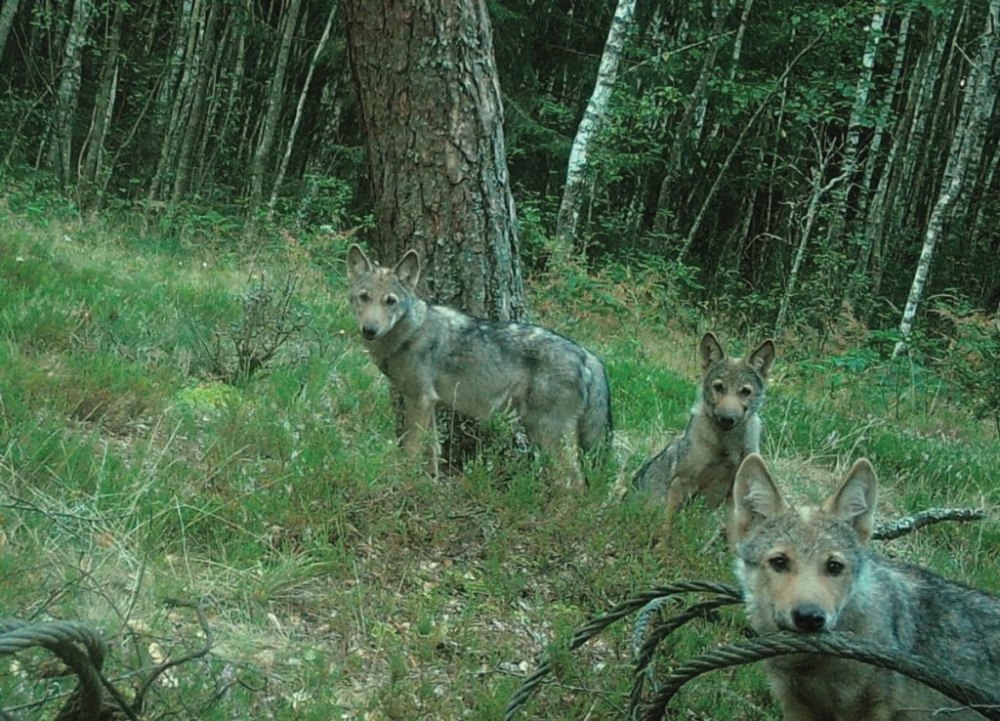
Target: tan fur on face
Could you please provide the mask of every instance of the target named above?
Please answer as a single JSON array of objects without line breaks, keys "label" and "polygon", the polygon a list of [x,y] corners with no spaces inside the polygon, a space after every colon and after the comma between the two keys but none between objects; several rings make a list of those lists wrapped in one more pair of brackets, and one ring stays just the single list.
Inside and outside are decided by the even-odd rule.
[{"label": "tan fur on face", "polygon": [[665,497],[666,505],[663,538],[668,537],[674,512],[692,497],[702,495],[710,507],[718,506],[728,498],[736,470],[747,455],[759,451],[761,425],[758,413],[764,401],[767,378],[775,356],[774,342],[767,339],[744,359],[729,358],[713,333],[704,334],[699,346],[703,374],[698,396],[685,430],[658,454],[646,462],[635,475],[633,486]]},{"label": "tan fur on face", "polygon": [[[750,623],[759,634],[781,631],[810,634],[846,632],[932,667],[945,668],[966,683],[985,689],[995,688],[1000,669],[1000,599],[943,578],[923,568],[879,556],[868,547],[878,483],[870,463],[863,459],[855,463],[835,493],[818,506],[793,507],[781,496],[761,457],[753,453],[740,465],[734,483],[732,512],[728,530]],[[929,721],[941,718],[966,721],[983,718],[970,709],[964,709],[932,689],[892,671],[824,654],[789,654],[764,661],[772,689],[785,721]]]}]

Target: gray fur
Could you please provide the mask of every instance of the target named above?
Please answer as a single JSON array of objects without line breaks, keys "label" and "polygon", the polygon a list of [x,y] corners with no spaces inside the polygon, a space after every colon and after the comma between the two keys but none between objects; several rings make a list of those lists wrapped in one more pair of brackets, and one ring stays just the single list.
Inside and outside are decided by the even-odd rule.
[{"label": "gray fur", "polygon": [[439,404],[479,420],[511,408],[519,415],[531,440],[558,459],[560,474],[571,484],[583,482],[578,450],[591,451],[608,441],[612,426],[610,392],[605,366],[594,354],[559,334],[536,325],[476,318],[449,307],[428,304],[415,293],[420,271],[419,257],[411,249],[393,269],[372,264],[358,245],[351,246],[347,257],[351,304],[372,359],[404,399],[404,447],[411,456],[418,455],[425,436],[429,436],[431,473],[437,474],[438,453],[434,425],[434,408]]},{"label": "gray fur", "polygon": [[715,336],[710,332],[704,335],[699,346],[703,372],[697,398],[685,430],[674,438],[660,453],[645,462],[633,478],[633,487],[666,502],[665,534],[669,532],[672,515],[676,509],[693,496],[703,494],[709,506],[718,506],[727,498],[737,469],[746,455],[759,451],[761,426],[759,411],[765,399],[766,382],[775,354],[774,341],[766,340],[744,359],[728,358]]},{"label": "gray fur", "polygon": [[[962,680],[985,690],[995,689],[1000,678],[1000,598],[945,579],[924,568],[879,556],[869,546],[877,482],[872,466],[863,458],[851,469],[839,490],[819,507],[792,508],[781,497],[761,458],[754,454],[744,461],[735,480],[733,517],[729,530],[751,625],[759,634],[782,630],[805,633],[850,632],[935,667],[946,668]],[[764,662],[774,694],[781,705],[785,721],[824,719],[831,721],[928,721],[941,718],[962,721],[984,718],[972,710],[957,708],[955,703],[927,687],[891,671],[848,660],[819,655],[791,655]],[[781,571],[775,568],[774,558],[783,558]]]}]

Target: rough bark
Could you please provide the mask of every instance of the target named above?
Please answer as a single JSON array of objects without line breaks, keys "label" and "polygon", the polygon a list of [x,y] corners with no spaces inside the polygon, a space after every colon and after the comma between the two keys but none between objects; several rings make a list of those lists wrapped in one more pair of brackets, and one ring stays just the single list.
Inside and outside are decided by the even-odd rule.
[{"label": "rough bark", "polygon": [[350,59],[356,83],[359,111],[365,131],[376,226],[372,245],[382,263],[397,260],[407,248],[416,248],[424,260],[423,291],[433,299],[482,316],[516,320],[525,314],[513,200],[507,171],[502,120],[503,111],[494,60],[492,36],[485,0],[465,0],[447,3],[421,3],[414,0],[346,0],[345,5]]}]

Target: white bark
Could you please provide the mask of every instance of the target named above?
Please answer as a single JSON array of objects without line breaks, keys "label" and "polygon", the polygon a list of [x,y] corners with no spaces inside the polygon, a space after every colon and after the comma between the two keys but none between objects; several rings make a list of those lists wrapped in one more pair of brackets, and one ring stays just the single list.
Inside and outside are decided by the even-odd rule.
[{"label": "white bark", "polygon": [[[902,16],[896,41],[897,46],[889,81],[884,93],[865,167],[860,196],[859,216],[864,218],[864,240],[855,269],[856,275],[860,276],[868,272],[876,241],[881,232],[885,193],[896,162],[899,142],[890,143],[885,158],[881,158],[881,147],[886,134],[893,105],[900,88],[900,80],[907,50],[912,9]],[[882,169],[877,188],[873,190],[872,184],[877,165]]]},{"label": "white bark", "polygon": [[943,230],[944,224],[964,184],[966,173],[973,158],[982,147],[985,135],[989,128],[997,93],[997,79],[994,70],[997,54],[998,36],[997,19],[1000,14],[1000,0],[990,0],[989,12],[978,55],[967,80],[959,120],[956,125],[939,195],[930,216],[925,233],[923,245],[899,329],[900,338],[894,347],[893,358],[897,357],[908,349],[919,304],[922,299],[934,252]]},{"label": "white bark", "polygon": [[250,191],[251,210],[255,212],[263,196],[263,187],[266,165],[271,153],[281,114],[284,82],[296,26],[303,0],[290,0],[282,19],[283,33],[268,93],[268,100],[266,113],[261,131],[260,139],[252,160]]},{"label": "white bark", "polygon": [[280,189],[290,161],[296,135],[302,119],[304,107],[316,66],[331,32],[332,25],[339,3],[333,3],[322,35],[313,54],[311,62],[299,96],[294,118],[288,137],[285,149],[272,189],[268,205],[268,220],[272,218]]},{"label": "white bark", "polygon": [[862,59],[862,67],[857,81],[852,109],[848,122],[846,140],[842,165],[842,172],[848,181],[835,192],[832,219],[827,233],[828,243],[838,244],[845,228],[848,196],[857,164],[858,150],[863,117],[868,107],[868,101],[876,55],[885,20],[885,4],[877,2],[867,31],[868,35]]},{"label": "white bark", "polygon": [[53,133],[49,153],[49,165],[57,174],[64,185],[69,182],[69,174],[71,166],[73,125],[77,107],[80,84],[83,49],[86,42],[87,30],[94,7],[92,0],[76,0],[63,54]]},{"label": "white bark", "polygon": [[587,158],[591,142],[605,116],[616,78],[624,43],[632,23],[636,0],[618,0],[599,68],[596,84],[578,128],[570,153],[565,187],[557,218],[556,243],[556,253],[569,257],[577,229],[586,181]]},{"label": "white bark", "polygon": [[0,5],[0,60],[2,58],[9,31],[12,25],[14,16],[16,14],[20,0],[4,0]]}]

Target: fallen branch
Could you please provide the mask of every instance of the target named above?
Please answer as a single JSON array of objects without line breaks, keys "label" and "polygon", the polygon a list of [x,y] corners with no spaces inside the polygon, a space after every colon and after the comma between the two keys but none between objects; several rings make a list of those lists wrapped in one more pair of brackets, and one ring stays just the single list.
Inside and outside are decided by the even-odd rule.
[{"label": "fallen branch", "polygon": [[874,540],[892,540],[913,532],[923,527],[936,523],[947,521],[963,522],[981,520],[986,517],[985,509],[957,508],[931,508],[907,517],[900,518],[894,521],[881,523],[877,525],[872,535]]}]

